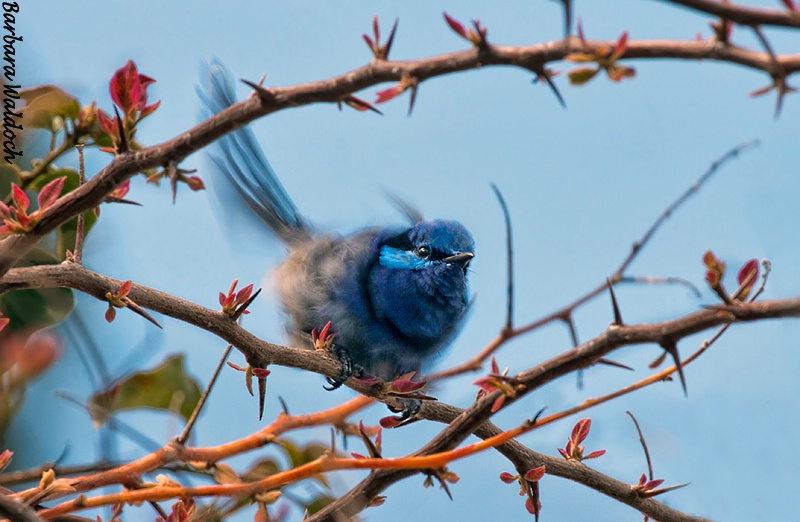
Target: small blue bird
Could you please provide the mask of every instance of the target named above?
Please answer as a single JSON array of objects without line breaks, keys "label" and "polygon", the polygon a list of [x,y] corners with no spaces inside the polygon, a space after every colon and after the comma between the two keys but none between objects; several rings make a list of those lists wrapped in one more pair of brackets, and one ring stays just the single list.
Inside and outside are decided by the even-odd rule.
[{"label": "small blue bird", "polygon": [[[294,342],[310,346],[312,328],[320,328],[330,321],[335,335],[334,352],[342,363],[342,371],[337,379],[327,378],[333,390],[351,376],[368,374],[387,381],[409,372],[420,372],[424,364],[451,342],[458,331],[469,305],[467,271],[474,254],[474,239],[461,223],[450,220],[425,221],[414,211],[401,203],[402,210],[416,222],[406,227],[370,227],[348,235],[321,234],[301,215],[279,181],[249,128],[243,128],[227,135],[218,142],[221,155],[213,158],[217,168],[253,210],[288,246],[289,256],[278,269],[275,278],[287,317],[287,329]],[[214,62],[209,65],[207,91],[199,93],[211,113],[219,112],[236,102],[231,75],[221,64]]]}]

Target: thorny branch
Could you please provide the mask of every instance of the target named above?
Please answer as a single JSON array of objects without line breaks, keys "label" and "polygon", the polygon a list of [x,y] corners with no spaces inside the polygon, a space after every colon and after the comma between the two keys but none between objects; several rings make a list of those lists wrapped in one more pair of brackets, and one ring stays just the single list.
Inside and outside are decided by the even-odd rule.
[{"label": "thorny branch", "polygon": [[800,27],[800,18],[787,10],[781,10],[757,8],[732,4],[727,2],[720,2],[716,0],[660,0],[668,3],[680,5],[701,12],[724,18],[741,25],[764,25],[780,27]]},{"label": "thorny branch", "polygon": [[[26,288],[62,287],[75,289],[104,300],[106,292],[119,288],[122,283],[90,271],[76,263],[13,269],[13,265],[43,237],[70,218],[96,207],[117,185],[145,169],[174,164],[229,132],[267,114],[292,107],[314,103],[338,103],[354,93],[377,84],[411,78],[417,87],[426,79],[490,65],[512,65],[540,74],[545,64],[564,59],[569,53],[609,47],[610,42],[586,41],[568,37],[561,41],[514,47],[485,44],[478,48],[423,59],[404,61],[378,60],[332,79],[289,87],[271,87],[265,90],[270,96],[251,96],[174,139],[152,147],[121,154],[93,178],[49,208],[31,233],[11,236],[0,242],[0,293]],[[506,402],[511,403],[550,381],[592,364],[616,349],[631,344],[661,344],[667,339],[673,343],[696,332],[733,323],[783,317],[800,317],[800,298],[736,304],[703,310],[671,321],[646,325],[614,325],[597,337],[515,376],[523,391]],[[225,315],[149,288],[133,285],[131,298],[144,307],[212,332],[237,347],[252,365],[278,364],[335,377],[339,368],[331,359],[314,352],[275,345],[256,338]],[[783,78],[800,71],[800,55],[774,55],[762,38],[768,52],[759,52],[713,41],[629,41],[623,60],[665,58],[690,60],[703,59],[737,64]],[[627,485],[582,466],[534,452],[512,439],[497,448],[519,468],[547,465],[548,473],[588,485],[659,520],[700,520],[638,495]],[[414,455],[429,455],[454,448],[472,432],[484,439],[501,434],[501,430],[488,421],[495,396],[488,395],[464,411],[442,403],[425,403],[421,417],[449,424],[440,434]],[[760,35],[759,26],[800,27],[800,18],[789,12],[736,6],[709,0],[667,0],[672,3],[752,27]],[[334,510],[347,514],[358,513],[389,485],[418,471],[406,469],[378,470],[338,501],[312,519],[330,520]],[[126,483],[131,473],[152,470],[156,463],[173,459],[191,459],[192,449],[173,444],[168,452],[160,450],[139,460],[77,480],[63,479],[84,492],[104,484]],[[206,459],[221,458],[248,445],[264,445],[266,438],[237,440],[216,453],[200,453]],[[650,231],[613,276],[614,283],[623,280],[622,273],[650,235]],[[652,383],[675,371],[675,366],[649,378]],[[688,364],[708,347],[709,342],[683,363]],[[516,335],[537,327],[539,321],[517,330]],[[363,406],[367,403],[363,398],[347,404]],[[578,306],[596,294],[592,293],[571,306]],[[545,320],[565,319],[563,312]],[[355,387],[360,392],[374,395],[374,391]],[[21,516],[33,514],[20,510]]]},{"label": "thorny branch", "polygon": [[[515,376],[524,388],[510,403],[551,381],[592,364],[615,349],[632,344],[658,344],[665,337],[677,340],[706,329],[735,322],[787,317],[800,317],[800,298],[744,303],[733,306],[707,309],[673,320],[655,324],[613,326],[597,337]],[[339,369],[334,362],[314,351],[288,348],[261,341],[226,316],[146,287],[134,285],[130,293],[142,306],[166,314],[214,333],[237,347],[250,360],[299,368],[330,376],[336,375]],[[67,262],[59,265],[12,269],[0,283],[0,293],[23,288],[64,287],[71,288],[96,296],[102,295],[106,288],[119,282],[92,272],[79,265]],[[490,405],[497,398],[495,393],[484,398],[457,416],[444,416],[452,407],[438,403],[426,403],[421,413],[423,418],[441,421],[446,418],[450,425],[415,455],[426,455],[451,449],[461,442],[472,432],[478,432],[491,415]],[[367,487],[359,487],[336,503],[338,509],[355,513],[364,508],[375,495],[388,485],[416,472],[404,469],[376,472],[365,480]],[[85,491],[101,485],[121,481],[129,470],[123,466],[100,475],[116,478],[82,482]],[[363,393],[374,394],[373,390],[353,387]],[[147,458],[155,459],[152,465],[162,464],[154,454]],[[680,520],[662,517],[661,520]]]},{"label": "thorny branch", "polygon": [[[110,192],[130,177],[145,170],[178,163],[190,154],[208,145],[222,136],[258,118],[284,109],[315,103],[336,103],[358,91],[385,82],[400,81],[404,78],[414,78],[417,85],[430,78],[493,65],[515,66],[539,74],[545,64],[563,59],[573,52],[605,52],[614,42],[584,41],[571,36],[563,40],[527,46],[507,46],[493,45],[416,60],[402,61],[375,60],[366,65],[334,78],[288,87],[270,87],[215,115],[172,140],[140,150],[123,152],[85,184],[61,198],[44,212],[41,219],[28,234],[8,236],[0,242],[0,276],[7,271],[47,234],[71,218],[98,206]],[[754,51],[729,45],[720,45],[712,40],[703,42],[689,41],[644,40],[628,42],[623,60],[645,58],[701,59],[728,62],[773,74],[776,62],[787,76],[800,70],[800,54],[772,57],[769,53]]]},{"label": "thorny branch", "polygon": [[[676,212],[689,198],[700,190],[719,170],[727,162],[739,156],[739,154],[757,145],[758,141],[751,141],[735,147],[718,158],[697,180],[663,211],[638,241],[634,242],[629,253],[614,272],[609,279],[569,304],[539,319],[520,327],[511,328],[510,311],[506,323],[500,333],[476,355],[458,366],[434,374],[431,379],[439,379],[467,372],[480,370],[484,361],[508,341],[516,337],[540,328],[559,319],[567,323],[574,346],[578,344],[572,319],[573,312],[582,305],[606,291],[607,284],[617,284],[624,281],[633,280],[624,273],[630,265],[668,218]],[[509,289],[509,301],[514,293]],[[670,281],[669,277],[662,281]]]}]

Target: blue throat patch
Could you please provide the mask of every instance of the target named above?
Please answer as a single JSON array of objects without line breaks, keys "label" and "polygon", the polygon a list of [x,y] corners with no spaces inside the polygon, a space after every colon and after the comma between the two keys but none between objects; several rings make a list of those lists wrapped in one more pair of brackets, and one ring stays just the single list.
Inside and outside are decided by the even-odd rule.
[{"label": "blue throat patch", "polygon": [[414,252],[384,245],[386,246],[381,247],[379,261],[382,266],[391,269],[413,269],[418,270],[423,268],[432,262],[418,257]]}]

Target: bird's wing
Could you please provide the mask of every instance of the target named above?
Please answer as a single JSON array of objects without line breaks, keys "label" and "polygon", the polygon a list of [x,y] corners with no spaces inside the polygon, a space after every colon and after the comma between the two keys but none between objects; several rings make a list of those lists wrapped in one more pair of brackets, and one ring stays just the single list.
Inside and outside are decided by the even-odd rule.
[{"label": "bird's wing", "polygon": [[[242,127],[219,139],[210,155],[216,170],[215,176],[223,178],[260,218],[279,236],[286,242],[290,243],[310,237],[311,228],[286,192],[249,127]],[[205,116],[216,114],[236,103],[235,91],[232,76],[227,68],[216,59],[212,59],[201,75],[202,84],[198,89],[198,94],[205,107]]]}]

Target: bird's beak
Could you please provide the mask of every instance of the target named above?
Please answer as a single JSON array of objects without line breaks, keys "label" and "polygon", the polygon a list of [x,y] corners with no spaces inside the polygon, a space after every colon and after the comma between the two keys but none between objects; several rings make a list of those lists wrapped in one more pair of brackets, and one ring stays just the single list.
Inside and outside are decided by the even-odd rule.
[{"label": "bird's beak", "polygon": [[448,264],[455,264],[459,265],[463,268],[466,269],[470,262],[474,258],[474,254],[470,252],[466,252],[462,253],[458,253],[441,260]]}]

